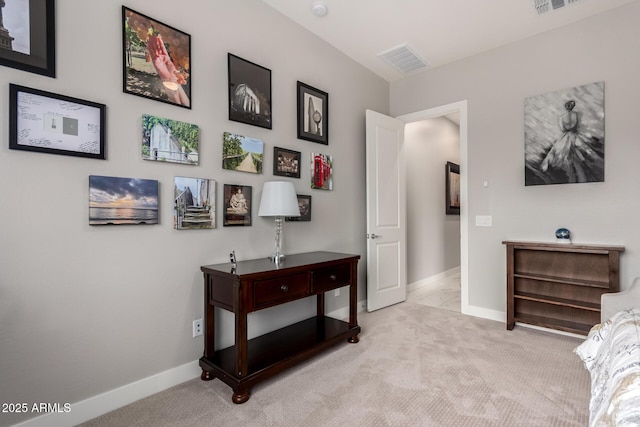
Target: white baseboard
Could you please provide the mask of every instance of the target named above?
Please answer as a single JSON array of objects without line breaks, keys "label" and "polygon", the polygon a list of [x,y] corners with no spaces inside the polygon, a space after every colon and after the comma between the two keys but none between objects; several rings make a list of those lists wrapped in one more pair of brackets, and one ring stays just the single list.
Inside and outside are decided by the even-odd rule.
[{"label": "white baseboard", "polygon": [[488,309],[481,307],[468,305],[468,306],[462,308],[461,312],[463,314],[495,321],[502,322],[506,322],[506,312]]},{"label": "white baseboard", "polygon": [[432,286],[439,281],[460,273],[460,265],[451,269],[447,270],[443,272],[415,282],[411,283],[407,285],[407,291],[409,292],[430,286]]},{"label": "white baseboard", "polygon": [[50,413],[30,419],[16,425],[20,427],[66,427],[82,423],[151,395],[200,376],[201,370],[197,360],[149,377],[73,404],[72,404],[69,412]]}]

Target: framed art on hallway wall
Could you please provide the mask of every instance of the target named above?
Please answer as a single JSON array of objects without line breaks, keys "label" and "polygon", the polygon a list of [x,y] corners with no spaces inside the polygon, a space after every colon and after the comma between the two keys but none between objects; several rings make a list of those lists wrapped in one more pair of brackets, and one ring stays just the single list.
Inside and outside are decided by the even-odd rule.
[{"label": "framed art on hallway wall", "polygon": [[460,215],[460,169],[459,165],[451,162],[447,162],[445,171],[446,189],[445,193],[446,197],[445,205],[446,207],[446,215]]}]

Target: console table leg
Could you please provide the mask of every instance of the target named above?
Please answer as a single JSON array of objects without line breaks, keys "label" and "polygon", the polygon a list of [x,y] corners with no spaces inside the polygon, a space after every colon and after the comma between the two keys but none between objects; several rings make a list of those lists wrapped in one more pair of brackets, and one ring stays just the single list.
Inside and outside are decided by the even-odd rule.
[{"label": "console table leg", "polygon": [[350,343],[357,343],[359,342],[359,338],[356,334],[356,336],[350,337],[346,340]]},{"label": "console table leg", "polygon": [[234,391],[232,398],[232,402],[236,404],[242,404],[248,401],[250,397],[250,394],[248,390],[243,390],[245,391],[239,392]]},{"label": "console table leg", "polygon": [[214,379],[215,377],[215,375],[211,372],[204,370],[202,370],[201,379],[201,380],[206,381],[210,381]]}]

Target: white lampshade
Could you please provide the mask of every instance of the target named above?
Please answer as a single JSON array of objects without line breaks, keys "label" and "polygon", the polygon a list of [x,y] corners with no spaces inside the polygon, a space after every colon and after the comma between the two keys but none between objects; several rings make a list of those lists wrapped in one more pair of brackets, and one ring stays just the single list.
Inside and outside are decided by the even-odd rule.
[{"label": "white lampshade", "polygon": [[292,217],[300,215],[296,192],[293,183],[281,181],[264,182],[260,206],[258,215],[262,217],[277,216],[281,216]]}]

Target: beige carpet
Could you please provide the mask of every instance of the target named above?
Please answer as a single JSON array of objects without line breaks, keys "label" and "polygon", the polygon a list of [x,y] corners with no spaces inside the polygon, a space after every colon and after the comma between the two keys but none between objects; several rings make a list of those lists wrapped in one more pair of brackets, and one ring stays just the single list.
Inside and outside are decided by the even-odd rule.
[{"label": "beige carpet", "polygon": [[362,313],[358,318],[363,330],[359,344],[344,344],[253,388],[251,398],[246,404],[236,405],[231,402],[231,389],[218,380],[207,382],[195,379],[87,422],[86,426],[421,426],[585,426],[588,422],[589,375],[572,351],[580,339],[519,327],[507,332],[504,324],[409,302],[405,302],[373,313]]}]

